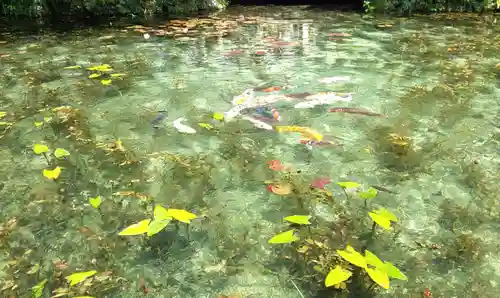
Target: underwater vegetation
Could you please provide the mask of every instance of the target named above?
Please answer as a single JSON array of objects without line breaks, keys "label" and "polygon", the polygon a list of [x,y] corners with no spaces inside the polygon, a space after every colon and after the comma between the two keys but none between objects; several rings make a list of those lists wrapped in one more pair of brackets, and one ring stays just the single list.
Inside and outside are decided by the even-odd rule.
[{"label": "underwater vegetation", "polygon": [[[465,292],[466,297],[495,297],[490,282],[496,282],[498,198],[498,127],[490,123],[499,118],[490,101],[497,94],[498,62],[491,58],[500,45],[498,38],[490,36],[498,27],[441,26],[438,19],[361,20],[356,16],[316,16],[315,21],[285,21],[250,13],[243,16],[226,13],[215,16],[176,20],[153,25],[127,25],[43,40],[28,41],[8,35],[1,49],[0,100],[0,152],[3,162],[0,209],[0,297],[198,297],[203,294],[222,297],[452,297]],[[271,94],[293,89],[290,98],[319,87],[332,92],[347,92],[358,87],[363,84],[353,96],[353,106],[295,111],[287,107],[258,111],[279,124],[273,132],[263,131],[244,120],[229,122],[221,111],[229,106],[230,97],[249,89]],[[346,71],[352,68],[353,83],[329,72],[324,59]],[[331,138],[342,141],[343,146],[311,146]],[[376,78],[390,82],[381,87],[369,85]],[[318,71],[330,80],[309,78]],[[350,29],[331,28],[334,20]],[[360,68],[368,76],[354,76]]]}]

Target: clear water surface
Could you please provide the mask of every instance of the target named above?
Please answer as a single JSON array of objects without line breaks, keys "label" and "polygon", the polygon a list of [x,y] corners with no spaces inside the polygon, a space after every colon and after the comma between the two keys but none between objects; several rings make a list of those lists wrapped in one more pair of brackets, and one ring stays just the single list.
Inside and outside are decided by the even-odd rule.
[{"label": "clear water surface", "polygon": [[[2,297],[32,297],[32,287],[46,279],[40,298],[55,295],[109,297],[298,297],[425,297],[429,291],[433,297],[500,297],[500,229],[498,195],[499,152],[500,30],[498,17],[451,14],[388,19],[297,7],[281,8],[239,8],[168,27],[166,20],[148,28],[122,26],[34,36],[4,33],[0,49],[0,97],[3,114],[1,131],[0,288]],[[262,130],[242,118],[224,122],[211,119],[214,112],[229,111],[233,97],[250,88],[280,86],[279,94],[331,92],[353,92],[353,101],[297,110],[292,103],[279,105],[281,124],[311,127],[336,143],[335,147],[300,144],[300,134]],[[340,262],[346,269],[354,270],[334,252],[348,244],[359,250],[366,249],[399,268],[409,280],[391,279],[390,290],[370,286],[369,280],[357,270],[344,291],[324,288],[326,272]],[[174,221],[154,237],[117,235],[123,228],[151,216],[154,204],[186,210],[200,216],[189,224]],[[301,240],[291,244],[268,244],[271,237],[290,228],[283,218],[290,215],[311,215],[311,228],[295,227]],[[381,207],[391,210],[399,219],[390,232],[377,227],[374,236],[368,211]],[[94,276],[70,288],[65,278],[74,272],[98,271]],[[337,106],[363,109],[386,115],[382,117],[327,111]],[[282,197],[266,189],[266,183],[284,183],[293,188],[291,193]],[[180,117],[197,132],[193,134],[179,133],[172,123]],[[365,203],[358,193],[374,185],[379,189],[377,196]],[[101,77],[89,78],[94,72],[85,68],[108,63],[113,71],[104,71]],[[57,167],[63,168],[57,181],[42,176],[43,170]],[[326,192],[310,187],[311,180],[329,178]],[[361,188],[344,192],[335,182],[360,182]],[[272,159],[293,168],[285,173],[268,168]],[[349,75],[350,81],[323,84],[322,78]],[[46,144],[51,151],[38,156],[33,152],[34,144]],[[51,154],[56,147],[66,149],[71,155],[57,159]],[[88,201],[100,195],[103,203],[96,209]],[[211,130],[197,125],[206,122]],[[303,252],[306,245],[313,253]]]}]

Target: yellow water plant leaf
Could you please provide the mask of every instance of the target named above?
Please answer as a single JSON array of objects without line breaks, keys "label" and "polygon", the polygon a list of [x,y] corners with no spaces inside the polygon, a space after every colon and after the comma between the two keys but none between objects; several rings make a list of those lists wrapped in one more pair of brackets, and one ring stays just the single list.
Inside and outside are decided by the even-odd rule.
[{"label": "yellow water plant leaf", "polygon": [[375,283],[379,285],[385,289],[389,289],[389,279],[388,274],[384,271],[380,270],[376,268],[365,268],[366,271],[370,277]]},{"label": "yellow water plant leaf", "polygon": [[305,225],[311,224],[309,220],[312,217],[308,215],[293,215],[291,216],[285,217],[284,220],[289,222],[298,224]]},{"label": "yellow water plant leaf", "polygon": [[67,150],[60,148],[56,148],[54,152],[54,156],[57,158],[62,158],[70,155],[70,151],[69,153]]},{"label": "yellow water plant leaf", "polygon": [[45,169],[43,171],[43,176],[49,179],[55,180],[59,177],[61,172],[61,168],[59,167],[57,167],[53,170],[49,170]]},{"label": "yellow water plant leaf", "polygon": [[82,67],[78,65],[73,65],[75,66],[67,66],[63,68],[67,70],[74,69],[79,69]]},{"label": "yellow water plant leaf", "polygon": [[391,230],[390,221],[390,220],[380,215],[373,212],[368,212],[369,215],[374,222],[383,228],[387,230]]},{"label": "yellow water plant leaf", "polygon": [[377,256],[368,250],[365,250],[365,259],[367,263],[368,264],[373,266],[377,268],[382,270],[385,266],[384,262],[380,260]]},{"label": "yellow water plant leaf", "polygon": [[170,223],[170,219],[166,219],[160,220],[155,219],[149,224],[147,232],[147,236],[152,236],[158,233],[162,230]]},{"label": "yellow water plant leaf", "polygon": [[391,277],[397,279],[405,281],[409,279],[396,267],[393,264],[389,262],[385,262],[384,265],[385,270],[389,277]]},{"label": "yellow water plant leaf", "polygon": [[206,123],[198,123],[199,126],[208,130],[214,129],[212,128],[214,127],[210,124]]},{"label": "yellow water plant leaf", "polygon": [[290,243],[299,240],[300,238],[295,235],[295,229],[294,231],[293,229],[288,231],[280,233],[271,238],[268,242],[268,243],[273,244],[281,244]]},{"label": "yellow water plant leaf", "polygon": [[110,75],[112,77],[122,77],[127,75],[123,73],[115,73]]},{"label": "yellow water plant leaf", "polygon": [[360,184],[356,182],[337,182],[337,184],[343,188],[348,189],[352,188],[356,188],[360,186]]},{"label": "yellow water plant leaf", "polygon": [[367,268],[367,264],[365,259],[363,255],[356,251],[352,246],[348,245],[347,246],[345,250],[336,250],[339,255],[344,259],[350,263],[356,266],[363,268]]},{"label": "yellow water plant leaf", "polygon": [[43,117],[43,121],[46,122],[50,122],[52,119],[52,117]]},{"label": "yellow water plant leaf", "polygon": [[96,209],[101,205],[102,201],[102,200],[101,196],[97,196],[93,198],[90,198],[88,199],[90,204],[91,204],[92,207]]},{"label": "yellow water plant leaf", "polygon": [[95,73],[91,74],[87,77],[91,79],[100,77],[101,75],[98,73]]},{"label": "yellow water plant leaf", "polygon": [[0,118],[2,118],[6,116],[7,114],[7,112],[0,111]]},{"label": "yellow water plant leaf", "polygon": [[224,114],[219,112],[214,112],[213,115],[213,119],[220,121],[224,120]]},{"label": "yellow water plant leaf", "polygon": [[108,64],[101,64],[103,65],[92,66],[86,69],[93,71],[112,71],[112,69],[110,65]]},{"label": "yellow water plant leaf", "polygon": [[40,154],[48,152],[49,150],[48,146],[41,144],[35,144],[33,147],[33,149],[34,153],[39,155]]},{"label": "yellow water plant leaf", "polygon": [[389,220],[389,221],[396,222],[398,221],[398,219],[396,215],[390,211],[384,208],[380,208],[375,212],[379,215]]},{"label": "yellow water plant leaf", "polygon": [[325,285],[326,287],[330,287],[341,283],[347,280],[352,276],[352,272],[349,271],[342,268],[341,266],[337,265],[334,269],[329,272],[325,280]]},{"label": "yellow water plant leaf", "polygon": [[292,185],[288,183],[280,183],[276,184],[272,184],[270,188],[273,193],[278,195],[285,196],[291,193],[292,191]]},{"label": "yellow water plant leaf", "polygon": [[125,236],[138,235],[142,234],[147,233],[149,224],[151,220],[150,219],[146,219],[131,225],[126,228],[119,233],[118,235]]},{"label": "yellow water plant leaf", "polygon": [[194,214],[182,209],[167,209],[167,216],[175,219],[182,222],[187,223],[189,224],[191,220],[196,218],[198,217]]},{"label": "yellow water plant leaf", "polygon": [[373,198],[376,197],[377,193],[377,190],[375,188],[371,187],[366,191],[359,193],[360,197],[368,200]]},{"label": "yellow water plant leaf", "polygon": [[162,206],[160,205],[155,205],[153,213],[155,221],[156,220],[163,220],[167,219],[171,220],[173,218],[168,214],[168,210]]},{"label": "yellow water plant leaf", "polygon": [[44,279],[44,280],[40,282],[31,288],[32,290],[32,294],[33,298],[38,298],[42,297],[44,288],[46,283],[47,283],[48,279]]},{"label": "yellow water plant leaf", "polygon": [[71,275],[66,277],[66,279],[69,283],[70,281],[70,286],[73,286],[79,283],[96,274],[98,272],[94,270],[91,271],[83,272],[82,272],[71,274]]},{"label": "yellow water plant leaf", "polygon": [[106,86],[111,84],[112,82],[112,80],[106,79],[104,80],[102,80],[100,81],[102,85]]},{"label": "yellow water plant leaf", "polygon": [[43,125],[45,123],[43,122],[34,122],[35,127],[39,127]]}]

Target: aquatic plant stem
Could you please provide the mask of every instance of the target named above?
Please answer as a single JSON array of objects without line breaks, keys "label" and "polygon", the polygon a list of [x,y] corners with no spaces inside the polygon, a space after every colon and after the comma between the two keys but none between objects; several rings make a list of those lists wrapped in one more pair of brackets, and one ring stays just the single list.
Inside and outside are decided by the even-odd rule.
[{"label": "aquatic plant stem", "polygon": [[294,287],[295,287],[299,294],[302,298],[306,298],[305,297],[300,290],[293,280],[294,279],[290,279],[290,280],[292,283]]},{"label": "aquatic plant stem", "polygon": [[51,164],[49,159],[46,153],[44,151],[42,154],[44,157],[46,161],[48,166],[52,165]]}]

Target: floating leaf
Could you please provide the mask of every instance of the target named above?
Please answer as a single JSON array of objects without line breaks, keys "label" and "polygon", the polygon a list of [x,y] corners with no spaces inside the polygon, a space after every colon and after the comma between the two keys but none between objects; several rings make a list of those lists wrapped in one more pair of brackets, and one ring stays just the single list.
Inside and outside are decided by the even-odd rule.
[{"label": "floating leaf", "polygon": [[389,289],[389,278],[386,272],[375,268],[374,269],[370,268],[365,268],[366,271],[372,280],[379,285],[385,289]]},{"label": "floating leaf", "polygon": [[44,117],[43,120],[45,122],[50,122],[52,119],[52,117]]},{"label": "floating leaf", "polygon": [[198,123],[199,126],[203,128],[207,128],[205,129],[209,130],[213,129],[213,126],[211,124],[205,123]]},{"label": "floating leaf", "polygon": [[127,75],[123,73],[115,73],[110,75],[112,77],[122,77]]},{"label": "floating leaf", "polygon": [[107,80],[102,80],[100,81],[102,85],[107,86],[111,84],[112,82],[112,80],[106,79]]},{"label": "floating leaf", "polygon": [[92,207],[96,209],[101,205],[102,201],[102,200],[101,196],[97,196],[93,198],[90,198],[88,199],[90,204],[91,204]]},{"label": "floating leaf", "polygon": [[6,122],[2,121],[1,123],[0,121],[0,126],[10,126],[14,123],[8,122]]},{"label": "floating leaf", "polygon": [[356,182],[337,182],[337,184],[343,188],[348,189],[352,188],[356,188],[360,186],[360,184]]},{"label": "floating leaf", "polygon": [[383,228],[387,230],[391,230],[390,221],[390,220],[378,214],[372,212],[368,212],[369,216],[371,217],[374,222]]},{"label": "floating leaf", "polygon": [[158,233],[162,230],[168,225],[170,221],[169,219],[159,220],[155,219],[149,224],[147,232],[147,236],[152,236]]},{"label": "floating leaf", "polygon": [[61,148],[57,148],[54,152],[54,156],[57,158],[62,158],[70,155],[70,153],[66,150]]},{"label": "floating leaf", "polygon": [[150,219],[146,219],[131,225],[126,228],[119,233],[119,235],[124,236],[138,235],[142,234],[147,233],[149,224],[151,220]]},{"label": "floating leaf", "polygon": [[112,69],[110,65],[108,64],[101,64],[103,65],[94,66],[87,68],[88,70],[95,71],[112,71]]},{"label": "floating leaf", "polygon": [[292,188],[291,184],[287,183],[283,183],[285,184],[274,184],[270,186],[270,190],[274,193],[278,195],[284,196],[290,194],[292,190]]},{"label": "floating leaf", "polygon": [[293,230],[286,231],[276,235],[269,240],[268,243],[273,244],[281,244],[290,243],[299,240],[300,238],[294,235],[295,230],[291,229]]},{"label": "floating leaf", "polygon": [[91,74],[87,77],[91,79],[100,77],[101,75],[98,73],[95,73]]},{"label": "floating leaf", "polygon": [[289,222],[298,224],[305,225],[312,224],[308,221],[311,217],[312,216],[297,215],[293,215],[291,216],[285,217],[284,220]]},{"label": "floating leaf", "polygon": [[224,114],[219,112],[214,112],[213,115],[213,119],[220,121],[224,120]]},{"label": "floating leaf", "polygon": [[40,282],[34,286],[32,288],[32,294],[33,298],[38,298],[42,297],[44,288],[46,283],[47,283],[48,279],[44,279],[44,280]]},{"label": "floating leaf", "polygon": [[164,220],[168,219],[170,220],[173,218],[168,214],[168,210],[167,209],[160,205],[155,205],[154,212],[153,210],[155,220]]},{"label": "floating leaf", "polygon": [[35,144],[33,147],[33,149],[34,153],[39,155],[40,154],[48,152],[49,150],[48,146],[40,144]]},{"label": "floating leaf", "polygon": [[389,262],[384,262],[385,272],[387,272],[388,276],[393,278],[405,281],[409,279],[397,268],[391,263]]},{"label": "floating leaf", "polygon": [[0,114],[0,118],[2,118],[6,116],[7,114],[7,112],[5,112],[1,111]]},{"label": "floating leaf", "polygon": [[371,187],[366,191],[359,194],[361,198],[368,199],[366,200],[376,197],[377,193],[377,191],[376,189]]},{"label": "floating leaf", "polygon": [[393,222],[397,222],[398,220],[397,216],[395,214],[388,210],[384,208],[380,208],[380,209],[376,211],[377,214],[384,217],[389,220]]},{"label": "floating leaf", "polygon": [[368,264],[373,266],[377,268],[383,270],[381,269],[385,268],[385,264],[374,254],[368,250],[365,250],[365,259],[367,263]]},{"label": "floating leaf", "polygon": [[341,283],[347,280],[352,276],[352,272],[348,271],[337,265],[334,269],[329,272],[325,280],[325,285],[326,287],[330,287]]},{"label": "floating leaf", "polygon": [[60,175],[61,171],[61,168],[60,167],[56,167],[54,170],[50,170],[44,169],[43,172],[43,176],[49,179],[53,179],[53,180],[57,179]]},{"label": "floating leaf", "polygon": [[337,250],[337,253],[344,259],[350,263],[356,266],[363,268],[367,268],[367,264],[365,259],[364,256],[359,253],[359,252],[355,251],[353,247],[349,245],[348,244],[345,250]]},{"label": "floating leaf", "polygon": [[63,68],[68,70],[72,69],[79,69],[82,67],[78,65],[73,65],[75,66],[67,66]]},{"label": "floating leaf", "polygon": [[167,209],[167,213],[168,217],[171,217],[179,221],[190,224],[190,220],[197,218],[198,217],[194,214],[182,209]]},{"label": "floating leaf", "polygon": [[34,122],[35,127],[39,127],[43,125],[45,123],[43,122]]},{"label": "floating leaf", "polygon": [[77,284],[96,274],[98,272],[94,270],[91,271],[83,272],[71,274],[71,275],[66,277],[66,280],[70,282],[70,286],[76,285]]}]

